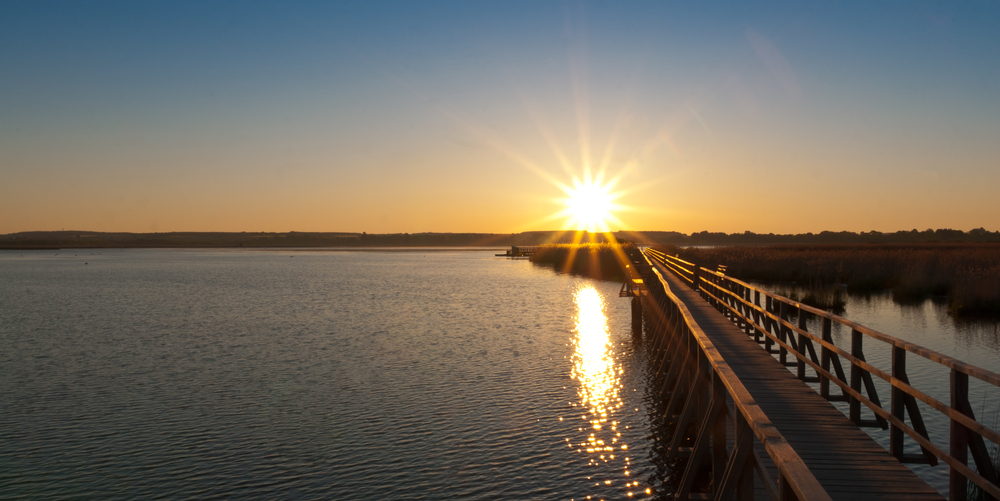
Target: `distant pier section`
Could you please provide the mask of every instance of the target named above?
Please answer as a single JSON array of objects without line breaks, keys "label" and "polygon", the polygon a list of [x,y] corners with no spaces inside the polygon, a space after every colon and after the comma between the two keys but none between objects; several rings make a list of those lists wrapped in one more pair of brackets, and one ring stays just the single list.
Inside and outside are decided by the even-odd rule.
[{"label": "distant pier section", "polygon": [[511,249],[502,254],[495,254],[499,257],[518,258],[528,258],[534,253],[538,246],[520,246],[512,245]]}]

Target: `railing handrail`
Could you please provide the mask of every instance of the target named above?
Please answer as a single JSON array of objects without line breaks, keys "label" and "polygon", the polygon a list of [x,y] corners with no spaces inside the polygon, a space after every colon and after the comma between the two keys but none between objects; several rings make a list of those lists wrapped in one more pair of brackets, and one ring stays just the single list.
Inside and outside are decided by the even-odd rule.
[{"label": "railing handrail", "polygon": [[663,293],[677,308],[687,328],[695,339],[706,358],[732,398],[736,407],[746,420],[757,439],[764,445],[765,449],[776,465],[781,475],[788,483],[799,499],[820,500],[831,499],[805,463],[765,414],[701,328],[694,320],[693,316],[683,302],[673,294],[664,278],[643,253],[663,288]]},{"label": "railing handrail", "polygon": [[830,320],[862,333],[869,337],[900,348],[952,369],[954,369],[993,385],[1000,387],[1000,375],[916,344],[875,330],[821,309],[775,294],[732,277],[703,267],[698,268],[703,272],[736,283],[751,290],[785,303],[793,307]]},{"label": "railing handrail", "polygon": [[[766,316],[791,331],[806,337],[869,373],[877,376],[897,388],[913,396],[952,419],[960,421],[963,425],[995,442],[1000,442],[1000,433],[996,432],[982,424],[956,411],[948,405],[920,391],[908,383],[901,380],[872,365],[865,360],[856,357],[836,345],[800,328],[764,309],[737,297],[736,300]],[[779,340],[774,341],[793,352],[792,347]],[[816,370],[821,372],[826,376],[834,376],[827,371],[813,367]],[[813,361],[802,359],[807,365],[814,366]],[[873,404],[868,406],[874,411],[876,406],[882,411],[884,409]],[[837,377],[827,377],[832,380],[837,381]],[[721,299],[713,295],[714,299]],[[854,390],[846,388],[849,392]]]},{"label": "railing handrail", "polygon": [[661,256],[688,266],[696,266],[696,264],[692,262],[689,262],[679,258],[678,256],[671,256],[655,249],[647,248],[646,250],[652,252]]},{"label": "railing handrail", "polygon": [[[744,322],[749,335],[751,327],[784,350],[780,357],[784,361],[784,353],[792,353],[798,361],[799,378],[805,378],[804,366],[808,365],[815,371],[822,386],[824,380],[835,383],[852,402],[851,419],[862,425],[856,405],[864,404],[886,425],[891,424],[896,433],[904,433],[920,445],[924,453],[945,462],[952,470],[952,493],[957,489],[964,493],[964,482],[954,482],[956,474],[973,482],[992,496],[1000,498],[996,472],[983,443],[984,438],[1000,446],[1000,434],[976,420],[968,399],[968,377],[972,376],[988,384],[1000,387],[1000,375],[916,344],[880,332],[826,311],[798,302],[704,267],[698,267],[694,287],[721,310],[728,310],[735,322]],[[913,387],[905,374],[905,352],[913,353],[952,370],[951,405],[945,404]],[[917,425],[910,409],[912,427],[904,418],[904,402],[896,409],[896,390],[902,394],[927,404],[952,422],[950,434],[951,452],[946,452],[931,441],[923,425],[917,408]],[[853,367],[858,369],[861,380],[865,374],[872,374],[889,383],[894,392],[892,410],[888,411],[882,406],[868,379],[863,384],[874,401],[862,395],[862,382],[857,381],[853,369],[850,382],[831,372],[826,357],[843,357]],[[893,368],[890,374],[868,363],[862,355],[862,335],[893,346]],[[780,304],[823,318],[823,337],[807,332],[801,312],[797,326],[786,318],[787,308],[774,308]],[[850,353],[834,344],[828,335],[834,322],[849,328],[855,333],[858,352],[856,357],[854,339]],[[824,351],[824,364],[806,355],[806,341],[818,343]],[[891,436],[890,452],[903,459],[902,435]],[[800,340],[793,344],[786,342],[785,337],[771,332],[771,326],[777,326],[780,333],[798,334]],[[968,466],[967,448],[971,448],[977,466],[982,472],[974,470]],[[770,299],[767,305],[770,310],[761,306],[760,295]],[[897,349],[902,366],[898,374],[896,365]],[[753,301],[748,297],[755,292]]]},{"label": "railing handrail", "polygon": [[667,266],[679,276],[688,282],[688,284],[693,286],[695,282],[694,279],[696,275],[697,265],[674,256],[670,256],[654,249],[646,248],[645,250],[653,254],[656,259]]}]

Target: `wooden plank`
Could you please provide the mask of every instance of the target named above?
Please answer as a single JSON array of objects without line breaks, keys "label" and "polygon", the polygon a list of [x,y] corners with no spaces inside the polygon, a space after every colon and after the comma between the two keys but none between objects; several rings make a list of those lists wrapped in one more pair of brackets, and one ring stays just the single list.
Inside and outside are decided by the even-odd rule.
[{"label": "wooden plank", "polygon": [[788,299],[753,286],[737,279],[714,272],[708,272],[723,277],[728,280],[757,292],[766,297],[777,299],[799,309],[840,324],[863,333],[865,335],[904,349],[928,359],[996,386],[1000,386],[1000,375],[973,365],[961,361],[915,344],[877,331],[826,311]]},{"label": "wooden plank", "polygon": [[[683,316],[684,322],[680,329],[680,334],[688,336],[695,341],[699,359],[704,359],[714,373],[724,385],[738,411],[745,416],[756,438],[763,443],[769,456],[775,459],[784,478],[779,484],[779,495],[783,496],[791,492],[800,499],[810,499],[823,500],[831,498],[811,474],[803,461],[798,457],[793,448],[780,434],[753,400],[750,394],[739,380],[694,319],[684,303],[665,290],[655,291],[669,296],[671,303],[675,305],[676,314]],[[657,269],[655,274],[660,275],[661,287],[670,288],[662,279],[663,269]]]},{"label": "wooden plank", "polygon": [[[858,500],[899,498],[943,499],[940,495],[853,424],[836,408],[769,355],[744,331],[670,273],[662,273],[672,292],[682,302],[733,373],[743,384],[748,394],[742,398],[753,400],[814,475],[832,499]],[[819,365],[819,360],[808,360]]]},{"label": "wooden plank", "polygon": [[[852,372],[856,371],[857,376],[861,378],[868,393],[871,402],[879,403],[870,379],[873,374],[886,381],[895,388],[923,402],[973,431],[996,443],[1000,443],[1000,434],[958,411],[915,389],[906,382],[892,376],[866,362],[862,356],[858,358],[825,340],[796,327],[772,312],[772,303],[795,305],[799,303],[774,295],[767,295],[768,308],[755,312],[764,315],[767,320],[767,325],[781,325],[780,329],[790,330],[817,342],[825,349],[835,354],[832,359],[843,393],[848,394],[853,393],[844,385],[845,379],[839,360],[840,355],[852,363]],[[839,323],[862,329],[852,329],[854,344],[867,332],[876,332],[837,316],[826,314],[826,320],[833,318],[840,319]],[[831,374],[822,374],[823,368],[821,364],[807,362],[821,375],[821,383],[824,378],[829,382]],[[987,376],[992,373],[981,370],[972,372],[985,381],[991,382]],[[877,426],[885,428],[886,422],[884,417],[876,413]],[[714,290],[725,293],[726,289],[711,283]],[[767,333],[767,342],[773,342],[776,336]],[[851,406],[860,411],[859,402],[855,401]],[[830,399],[839,401],[846,396],[841,395]],[[860,425],[868,425],[868,423],[857,418]],[[892,344],[902,349],[906,349],[903,344]],[[771,353],[777,353],[788,348],[782,345],[780,350]],[[874,336],[880,341],[887,342],[883,337]],[[728,277],[725,279],[738,283],[742,283]],[[932,361],[948,365],[931,357]],[[886,338],[895,338],[877,333]],[[846,398],[850,402],[850,394]],[[853,392],[859,393],[860,389]]]}]

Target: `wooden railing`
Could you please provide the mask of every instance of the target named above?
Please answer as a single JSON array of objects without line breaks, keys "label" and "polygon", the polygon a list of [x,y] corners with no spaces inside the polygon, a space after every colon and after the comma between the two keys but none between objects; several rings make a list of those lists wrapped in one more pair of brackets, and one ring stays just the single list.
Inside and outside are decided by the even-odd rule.
[{"label": "wooden railing", "polygon": [[[901,461],[936,465],[940,459],[950,467],[949,491],[951,500],[966,500],[969,480],[993,498],[1000,498],[1000,483],[986,443],[1000,444],[1000,434],[976,420],[969,398],[969,376],[995,387],[1000,386],[1000,375],[898,338],[882,333],[833,314],[772,293],[721,273],[686,263],[694,273],[679,274],[670,263],[680,260],[648,249],[648,254],[689,282],[707,300],[770,353],[777,354],[780,362],[795,367],[797,376],[805,382],[819,382],[819,393],[830,401],[849,401],[849,418],[859,426],[872,426],[890,430],[889,452]],[[950,404],[945,404],[911,385],[906,371],[907,353],[912,353],[950,370]],[[950,420],[948,452],[931,441],[916,401],[922,402]],[[891,372],[886,372],[868,363],[864,355],[864,339],[871,339],[891,347]],[[831,333],[834,323],[851,330],[850,352],[834,344]],[[891,385],[890,409],[884,409],[872,378],[873,374]],[[919,455],[903,454],[904,434],[914,440],[922,449]],[[807,318],[810,314],[821,322],[821,331],[818,335],[807,330]],[[860,413],[862,404],[873,412],[875,420],[863,420]],[[967,465],[969,450],[976,467],[975,471]],[[831,383],[840,388],[840,394],[830,394]],[[851,367],[849,377],[845,372],[842,360]],[[806,366],[814,370],[815,376],[807,375]],[[789,353],[796,359],[788,362]],[[797,316],[796,324],[789,319]]]},{"label": "wooden railing", "polygon": [[[642,296],[651,341],[661,360],[657,373],[670,396],[665,412],[675,427],[668,453],[671,458],[689,457],[676,493],[676,499],[689,499],[695,477],[704,463],[710,463],[712,475],[710,499],[753,499],[755,478],[773,500],[823,500],[831,499],[804,462],[764,413],[706,335],[693,319],[689,310],[668,288],[658,270],[643,267],[644,281],[648,292]],[[779,477],[776,485],[753,450],[754,438],[761,443],[778,469]],[[685,436],[689,424],[696,422],[698,431],[692,444],[685,446]],[[730,452],[727,447],[726,434],[731,426],[734,432],[735,444]],[[733,410],[727,406],[727,395],[733,400]]]},{"label": "wooden railing", "polygon": [[697,266],[693,263],[683,260],[678,257],[668,255],[662,252],[649,248],[643,249],[647,255],[651,256],[672,271],[679,277],[686,281],[689,286],[696,288],[695,281]]}]

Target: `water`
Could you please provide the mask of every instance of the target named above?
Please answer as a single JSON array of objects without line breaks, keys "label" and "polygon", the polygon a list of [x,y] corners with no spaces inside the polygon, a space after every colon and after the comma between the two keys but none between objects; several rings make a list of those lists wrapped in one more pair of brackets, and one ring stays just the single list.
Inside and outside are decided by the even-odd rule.
[{"label": "water", "polygon": [[[562,275],[526,262],[493,258],[494,251],[387,252],[174,250],[0,251],[0,499],[268,498],[273,499],[614,499],[666,492],[672,470],[663,456],[663,430],[655,426],[658,407],[648,393],[646,353],[631,337],[629,300],[617,298],[618,284]],[[942,304],[931,301],[904,307],[886,295],[848,296],[846,318],[1000,373],[1000,335],[996,322],[954,322]],[[912,384],[947,403],[948,372],[911,354],[907,360]],[[995,422],[1000,394],[972,380],[972,406],[985,423]],[[947,450],[948,421],[924,404],[919,406],[935,443]],[[947,489],[946,466],[912,468],[939,490]],[[864,347],[869,361],[888,371],[889,351],[870,341]],[[888,407],[889,387],[875,379],[884,406]],[[836,330],[835,343],[847,347],[851,333]],[[868,430],[878,442],[888,445],[888,432]]]},{"label": "water", "polygon": [[[957,320],[949,314],[947,306],[940,298],[902,304],[893,301],[891,292],[862,295],[846,295],[846,309],[840,316],[881,332],[903,339],[993,372],[1000,373],[1000,322],[985,320]],[[907,372],[911,385],[946,405],[950,404],[950,369],[909,352],[906,361]],[[978,421],[1000,431],[1000,389],[970,377],[969,398]],[[926,404],[917,402],[932,442],[943,451],[949,451],[949,419]],[[891,349],[888,345],[866,337],[863,346],[867,361],[887,373],[892,373]],[[941,493],[947,494],[949,469],[943,462],[936,466],[909,464],[910,468]],[[850,353],[851,330],[835,324],[832,335],[835,344]],[[787,297],[792,294],[802,297],[808,291],[796,287],[762,284],[755,285]],[[882,378],[873,378],[883,409],[890,409],[890,386]],[[866,428],[868,434],[888,450],[890,433],[877,428]],[[907,437],[905,451],[909,454],[920,454],[920,447]],[[821,332],[820,322],[814,318],[808,322],[808,331],[815,333]],[[873,419],[874,414],[863,407],[862,418]],[[835,406],[847,414],[848,404],[839,402]],[[992,443],[987,441],[987,449],[996,450]],[[831,385],[831,393],[838,394],[838,390]],[[849,366],[845,365],[845,371],[849,374]],[[817,389],[819,384],[810,384]]]},{"label": "water", "polygon": [[645,353],[631,338],[629,302],[616,296],[619,284],[561,275],[529,263],[493,258],[494,251],[390,252],[160,250],[0,252],[0,499],[256,498],[261,499],[583,499],[642,497],[660,481],[651,462]]}]

